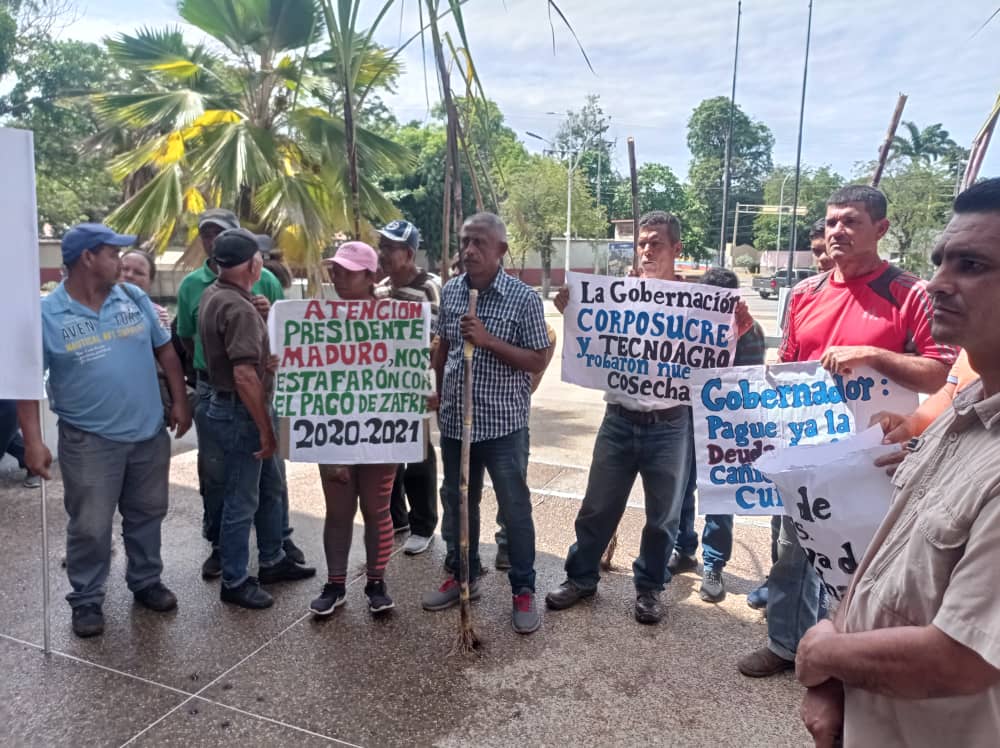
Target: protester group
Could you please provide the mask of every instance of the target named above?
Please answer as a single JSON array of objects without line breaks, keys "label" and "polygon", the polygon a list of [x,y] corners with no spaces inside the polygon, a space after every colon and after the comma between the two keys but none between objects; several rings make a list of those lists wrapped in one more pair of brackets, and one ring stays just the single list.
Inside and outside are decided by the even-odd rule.
[{"label": "protester group", "polygon": [[[760,679],[793,669],[806,690],[801,714],[817,745],[995,745],[1000,734],[1000,601],[988,582],[1000,558],[1000,451],[994,429],[1000,414],[1000,179],[983,181],[956,197],[953,215],[931,256],[937,271],[929,283],[881,259],[878,244],[888,230],[886,197],[871,186],[849,186],[834,192],[810,238],[819,272],[796,285],[788,297],[779,361],[817,362],[834,375],[868,366],[904,388],[930,395],[916,412],[880,415],[886,440],[902,447],[878,463],[892,473],[894,498],[839,607],[827,597],[790,516],[772,519],[771,570],[746,601],[766,611],[767,643],[734,662],[743,675]],[[82,638],[101,634],[115,511],[121,513],[127,583],[137,603],[156,611],[173,610],[177,597],[162,583],[161,526],[168,509],[170,428],[178,438],[195,425],[204,538],[211,545],[201,576],[220,579],[220,601],[254,610],[271,606],[276,585],[315,576],[294,538],[278,419],[271,401],[280,360],[271,354],[266,318],[291,281],[268,238],[241,228],[235,213],[217,207],[200,215],[198,233],[207,258],[180,286],[174,323],[147,295],[156,267],[149,254],[131,248],[136,240],[96,223],[75,226],[61,240],[66,279],[42,301],[43,348],[52,408],[59,418],[58,454],[67,514],[66,562],[73,631]],[[345,241],[325,263],[338,299],[350,301],[396,300],[429,304],[435,393],[427,399],[425,459],[405,464],[321,464],[319,472],[326,505],[323,538],[327,575],[309,610],[330,617],[345,601],[354,518],[360,506],[367,560],[365,594],[373,616],[395,607],[385,577],[396,534],[408,532],[403,552],[415,556],[430,549],[438,529],[447,551],[443,583],[422,595],[424,610],[441,611],[459,604],[464,346],[472,344],[473,402],[468,490],[468,582],[471,599],[481,596],[480,501],[488,472],[498,504],[496,567],[509,575],[512,629],[528,635],[543,625],[535,578],[536,541],[528,474],[532,393],[552,356],[555,340],[538,293],[504,268],[508,232],[499,216],[479,212],[466,220],[460,231],[460,271],[444,283],[416,264],[420,229],[401,219],[378,229],[377,249],[362,241]],[[663,591],[673,575],[698,570],[695,448],[691,406],[608,390],[562,583],[543,597],[551,616],[597,595],[603,555],[615,536],[637,476],[643,480],[645,523],[633,569],[635,621],[655,626],[665,618]],[[685,250],[678,218],[656,210],[639,220],[636,275],[647,280],[679,281],[675,262]],[[733,552],[733,515],[706,515],[702,535],[700,599],[716,604],[726,597],[724,569]],[[734,313],[735,367],[765,364],[765,333],[741,301]],[[48,479],[52,458],[42,440],[37,403],[18,403],[27,469]],[[729,269],[710,267],[696,283],[738,290],[739,278]],[[443,475],[439,501],[436,451],[430,442],[432,420],[437,423]],[[256,529],[257,573],[251,574],[251,528]],[[565,288],[554,298],[557,311],[566,311],[570,292]],[[479,295],[474,315],[469,313],[471,291]]]}]

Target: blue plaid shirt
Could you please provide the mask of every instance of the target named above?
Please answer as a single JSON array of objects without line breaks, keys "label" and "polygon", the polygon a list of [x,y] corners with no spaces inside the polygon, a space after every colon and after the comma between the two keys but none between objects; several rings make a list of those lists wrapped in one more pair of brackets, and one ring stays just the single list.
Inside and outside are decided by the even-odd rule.
[{"label": "blue plaid shirt", "polygon": [[[527,427],[530,401],[531,374],[515,369],[484,349],[476,348],[473,355],[473,417],[472,442],[479,442],[499,438]],[[534,289],[500,269],[490,286],[479,294],[476,314],[490,334],[510,344],[524,349],[541,350],[550,346],[541,299]],[[469,292],[467,276],[463,274],[449,281],[443,289],[439,316],[433,332],[449,345],[444,374],[439,411],[440,432],[445,438],[462,439],[462,396],[464,383],[463,340],[460,331],[460,318],[468,312]]]}]

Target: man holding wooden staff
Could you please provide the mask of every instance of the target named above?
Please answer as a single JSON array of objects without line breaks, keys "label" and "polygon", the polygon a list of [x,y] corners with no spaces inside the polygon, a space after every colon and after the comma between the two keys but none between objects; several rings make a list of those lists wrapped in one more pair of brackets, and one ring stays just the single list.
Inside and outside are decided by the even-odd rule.
[{"label": "man holding wooden staff", "polygon": [[[478,598],[480,516],[479,507],[485,469],[490,474],[502,518],[507,529],[511,568],[507,574],[513,591],[513,630],[526,635],[538,629],[542,621],[534,601],[535,579],[534,563],[535,539],[529,490],[526,478],[529,453],[528,421],[532,375],[544,370],[549,342],[541,299],[533,289],[504,271],[501,263],[508,247],[505,223],[492,213],[477,213],[466,220],[460,232],[461,249],[466,271],[445,285],[435,331],[441,342],[433,358],[440,398],[441,449],[444,469],[442,499],[445,506],[443,535],[447,543],[446,567],[450,576],[439,589],[424,595],[422,603],[425,610],[438,611],[458,605],[460,596],[459,539],[463,369],[463,344],[473,343],[473,418],[469,488],[469,572],[470,598]],[[475,317],[468,314],[471,288],[479,292]]]}]

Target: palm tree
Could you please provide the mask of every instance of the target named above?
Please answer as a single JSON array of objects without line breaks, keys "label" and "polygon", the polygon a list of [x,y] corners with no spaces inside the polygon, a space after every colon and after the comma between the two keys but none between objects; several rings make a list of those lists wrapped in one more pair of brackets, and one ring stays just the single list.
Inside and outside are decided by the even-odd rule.
[{"label": "palm tree", "polygon": [[903,125],[908,131],[908,135],[894,136],[892,146],[891,158],[907,158],[912,161],[930,164],[955,152],[957,145],[940,123],[933,124],[921,130],[913,121],[903,121]]},{"label": "palm tree", "polygon": [[[374,182],[383,171],[406,166],[410,156],[406,149],[310,103],[303,91],[326,54],[317,48],[325,23],[313,0],[179,0],[180,16],[223,46],[225,53],[218,55],[201,46],[188,46],[178,30],[141,31],[107,41],[110,53],[121,64],[140,73],[134,91],[96,95],[97,108],[110,133],[125,130],[133,139],[132,147],[112,162],[113,175],[126,181],[142,174],[141,186],[107,220],[118,229],[151,238],[158,248],[164,247],[179,228],[186,227],[193,238],[194,216],[210,204],[233,208],[245,223],[274,235],[290,261],[318,273],[318,258],[339,230],[359,235],[363,217],[384,222],[398,213]],[[350,174],[344,154],[351,140],[363,173]]]}]

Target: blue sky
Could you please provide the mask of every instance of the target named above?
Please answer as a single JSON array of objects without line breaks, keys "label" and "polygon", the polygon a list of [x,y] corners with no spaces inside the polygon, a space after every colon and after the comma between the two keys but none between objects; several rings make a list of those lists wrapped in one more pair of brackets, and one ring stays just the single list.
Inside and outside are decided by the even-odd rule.
[{"label": "blue sky", "polygon": [[[544,145],[522,135],[527,129],[550,137],[560,118],[546,113],[581,107],[587,93],[597,93],[612,121],[610,137],[619,139],[615,168],[627,170],[626,136],[636,137],[638,160],[666,163],[683,179],[691,160],[686,144],[686,124],[692,110],[705,97],[730,94],[736,0],[560,0],[560,4],[574,26],[597,72],[591,74],[568,32],[555,20],[556,53],[543,0],[469,0],[464,9],[471,47],[488,96],[498,101],[509,123],[533,151]],[[858,162],[874,159],[900,91],[910,95],[904,117],[924,126],[941,121],[958,143],[968,146],[1000,92],[1000,17],[976,36],[972,35],[1000,4],[1000,0],[866,0],[815,0],[802,162],[815,166],[827,164],[849,177]],[[745,0],[743,11],[737,102],[750,116],[766,123],[775,135],[774,162],[794,164],[808,0]],[[90,40],[145,25],[180,24],[173,3],[166,0],[93,0],[62,35]],[[406,53],[406,73],[390,103],[401,120],[428,118],[424,71],[418,42]],[[377,39],[390,46],[417,29],[416,0],[407,0],[382,23]],[[983,166],[983,176],[1000,175],[1000,136]],[[432,105],[437,96],[433,75],[428,72]],[[372,15],[383,3],[369,0]]]}]

